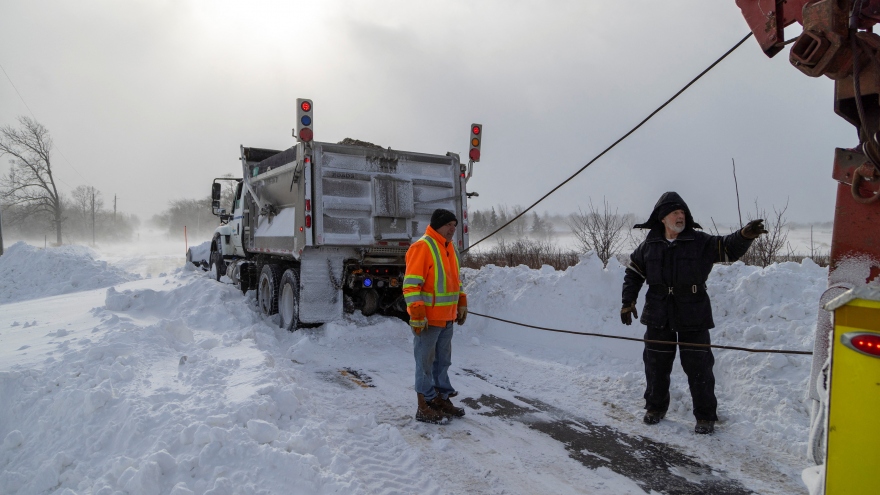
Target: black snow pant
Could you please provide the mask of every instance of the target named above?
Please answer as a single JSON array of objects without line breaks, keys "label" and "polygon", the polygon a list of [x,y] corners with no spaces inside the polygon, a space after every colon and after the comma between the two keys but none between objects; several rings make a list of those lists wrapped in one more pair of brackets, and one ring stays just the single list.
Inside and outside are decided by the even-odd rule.
[{"label": "black snow pant", "polygon": [[[687,376],[693,404],[693,413],[697,420],[717,421],[717,401],[714,391],[715,381],[713,372],[714,358],[710,348],[679,346],[681,353],[681,365]],[[662,344],[646,343],[643,355],[647,384],[644,396],[646,403],[645,409],[664,412],[668,409],[670,398],[669,392],[671,371],[675,360],[676,344]],[[685,343],[710,344],[709,330],[676,332],[668,326],[662,327],[648,327],[644,336],[645,340],[656,340]]]}]

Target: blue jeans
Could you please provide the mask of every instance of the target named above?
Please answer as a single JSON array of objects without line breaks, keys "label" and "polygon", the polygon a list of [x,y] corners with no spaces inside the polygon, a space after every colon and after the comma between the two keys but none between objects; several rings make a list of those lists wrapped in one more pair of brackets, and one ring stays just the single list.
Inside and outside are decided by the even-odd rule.
[{"label": "blue jeans", "polygon": [[415,388],[416,392],[423,395],[427,401],[432,400],[439,393],[445,400],[450,393],[454,392],[449,379],[448,370],[451,364],[451,343],[453,335],[453,322],[449,321],[445,327],[433,326],[427,326],[418,334],[414,333],[414,340],[413,344],[415,361]]}]

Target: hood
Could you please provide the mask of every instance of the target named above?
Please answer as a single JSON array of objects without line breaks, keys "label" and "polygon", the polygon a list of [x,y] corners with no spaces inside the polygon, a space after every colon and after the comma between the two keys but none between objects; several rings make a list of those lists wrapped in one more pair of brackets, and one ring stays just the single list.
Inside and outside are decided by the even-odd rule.
[{"label": "hood", "polygon": [[690,229],[702,229],[702,227],[694,221],[690,209],[678,193],[670,191],[663,194],[657,202],[648,220],[643,223],[637,224],[632,228],[645,229],[659,229],[663,231],[664,227],[657,214],[663,209],[677,205],[684,210],[686,219],[685,230]]}]

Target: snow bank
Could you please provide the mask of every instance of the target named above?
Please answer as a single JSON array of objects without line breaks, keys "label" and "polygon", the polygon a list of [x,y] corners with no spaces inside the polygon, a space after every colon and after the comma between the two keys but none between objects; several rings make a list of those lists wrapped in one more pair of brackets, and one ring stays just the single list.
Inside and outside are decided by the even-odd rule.
[{"label": "snow bank", "polygon": [[33,299],[111,286],[123,282],[139,278],[105,262],[96,260],[94,251],[84,246],[68,245],[55,248],[41,249],[22,242],[17,242],[6,249],[0,259],[0,304]]},{"label": "snow bank", "polygon": [[277,327],[250,310],[237,289],[212,282],[199,271],[181,269],[178,274],[190,283],[169,289],[107,289],[105,305],[90,310],[97,323],[90,332],[71,331],[55,341],[57,349],[40,370],[21,367],[0,373],[0,401],[5,409],[0,418],[0,432],[5,433],[0,450],[0,493],[48,493],[60,486],[72,488],[77,493],[115,493],[121,490],[132,495],[266,493],[354,493],[359,488],[348,479],[345,455],[328,448],[325,426],[303,405],[309,393],[272,365],[282,347],[275,338]]},{"label": "snow bank", "polygon": [[[553,487],[553,493],[641,493],[641,488],[604,468],[594,472],[571,459],[559,442],[503,420],[475,413],[441,428],[414,422],[412,339],[408,324],[398,319],[356,314],[314,329],[290,333],[279,330],[276,317],[265,318],[256,310],[253,292],[245,294],[182,262],[183,254],[155,260],[155,267],[178,266],[168,276],[125,282],[133,276],[95,259],[92,251],[77,246],[43,250],[16,243],[0,260],[0,338],[0,493],[128,494],[345,493],[536,493],[538,483]],[[513,326],[473,315],[454,333],[453,382],[464,398],[496,393],[536,398],[570,414],[671,445],[745,481],[756,493],[795,493],[804,467],[809,413],[805,396],[811,358],[715,350],[720,418],[716,436],[695,436],[686,376],[676,364],[667,420],[651,428],[640,423],[644,382],[640,343],[552,333]],[[566,270],[488,267],[462,271],[472,311],[527,323],[575,331],[642,337],[642,325],[623,326],[618,319],[623,269],[614,259],[606,268],[593,256]],[[825,286],[826,270],[806,261],[759,268],[737,264],[715,267],[708,282],[717,328],[711,331],[714,343],[750,347],[811,350],[817,300]],[[29,279],[43,283],[25,287],[7,281]],[[67,293],[47,304],[38,297]],[[75,287],[69,280],[77,273],[81,278]]]}]

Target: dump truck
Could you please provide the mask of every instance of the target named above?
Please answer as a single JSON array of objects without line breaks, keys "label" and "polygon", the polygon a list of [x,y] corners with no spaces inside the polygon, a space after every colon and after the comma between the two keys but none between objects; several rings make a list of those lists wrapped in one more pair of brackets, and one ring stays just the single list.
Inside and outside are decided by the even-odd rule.
[{"label": "dump truck", "polygon": [[[280,326],[289,330],[339,319],[347,312],[359,310],[366,316],[376,313],[406,315],[402,291],[406,250],[424,234],[434,210],[441,207],[454,212],[459,220],[454,240],[459,251],[468,247],[467,180],[471,177],[474,161],[478,161],[482,129],[478,123],[471,126],[470,161],[464,166],[458,154],[449,152],[443,155],[394,150],[351,139],[335,143],[313,141],[313,106],[311,100],[298,99],[297,108],[296,144],[284,151],[240,146],[242,178],[216,178],[212,185],[212,213],[220,217],[220,225],[213,234],[208,263],[211,274],[218,282],[225,276],[243,292],[255,289],[258,308],[266,315],[280,314]],[[235,188],[230,205],[220,205],[223,180]]]}]

